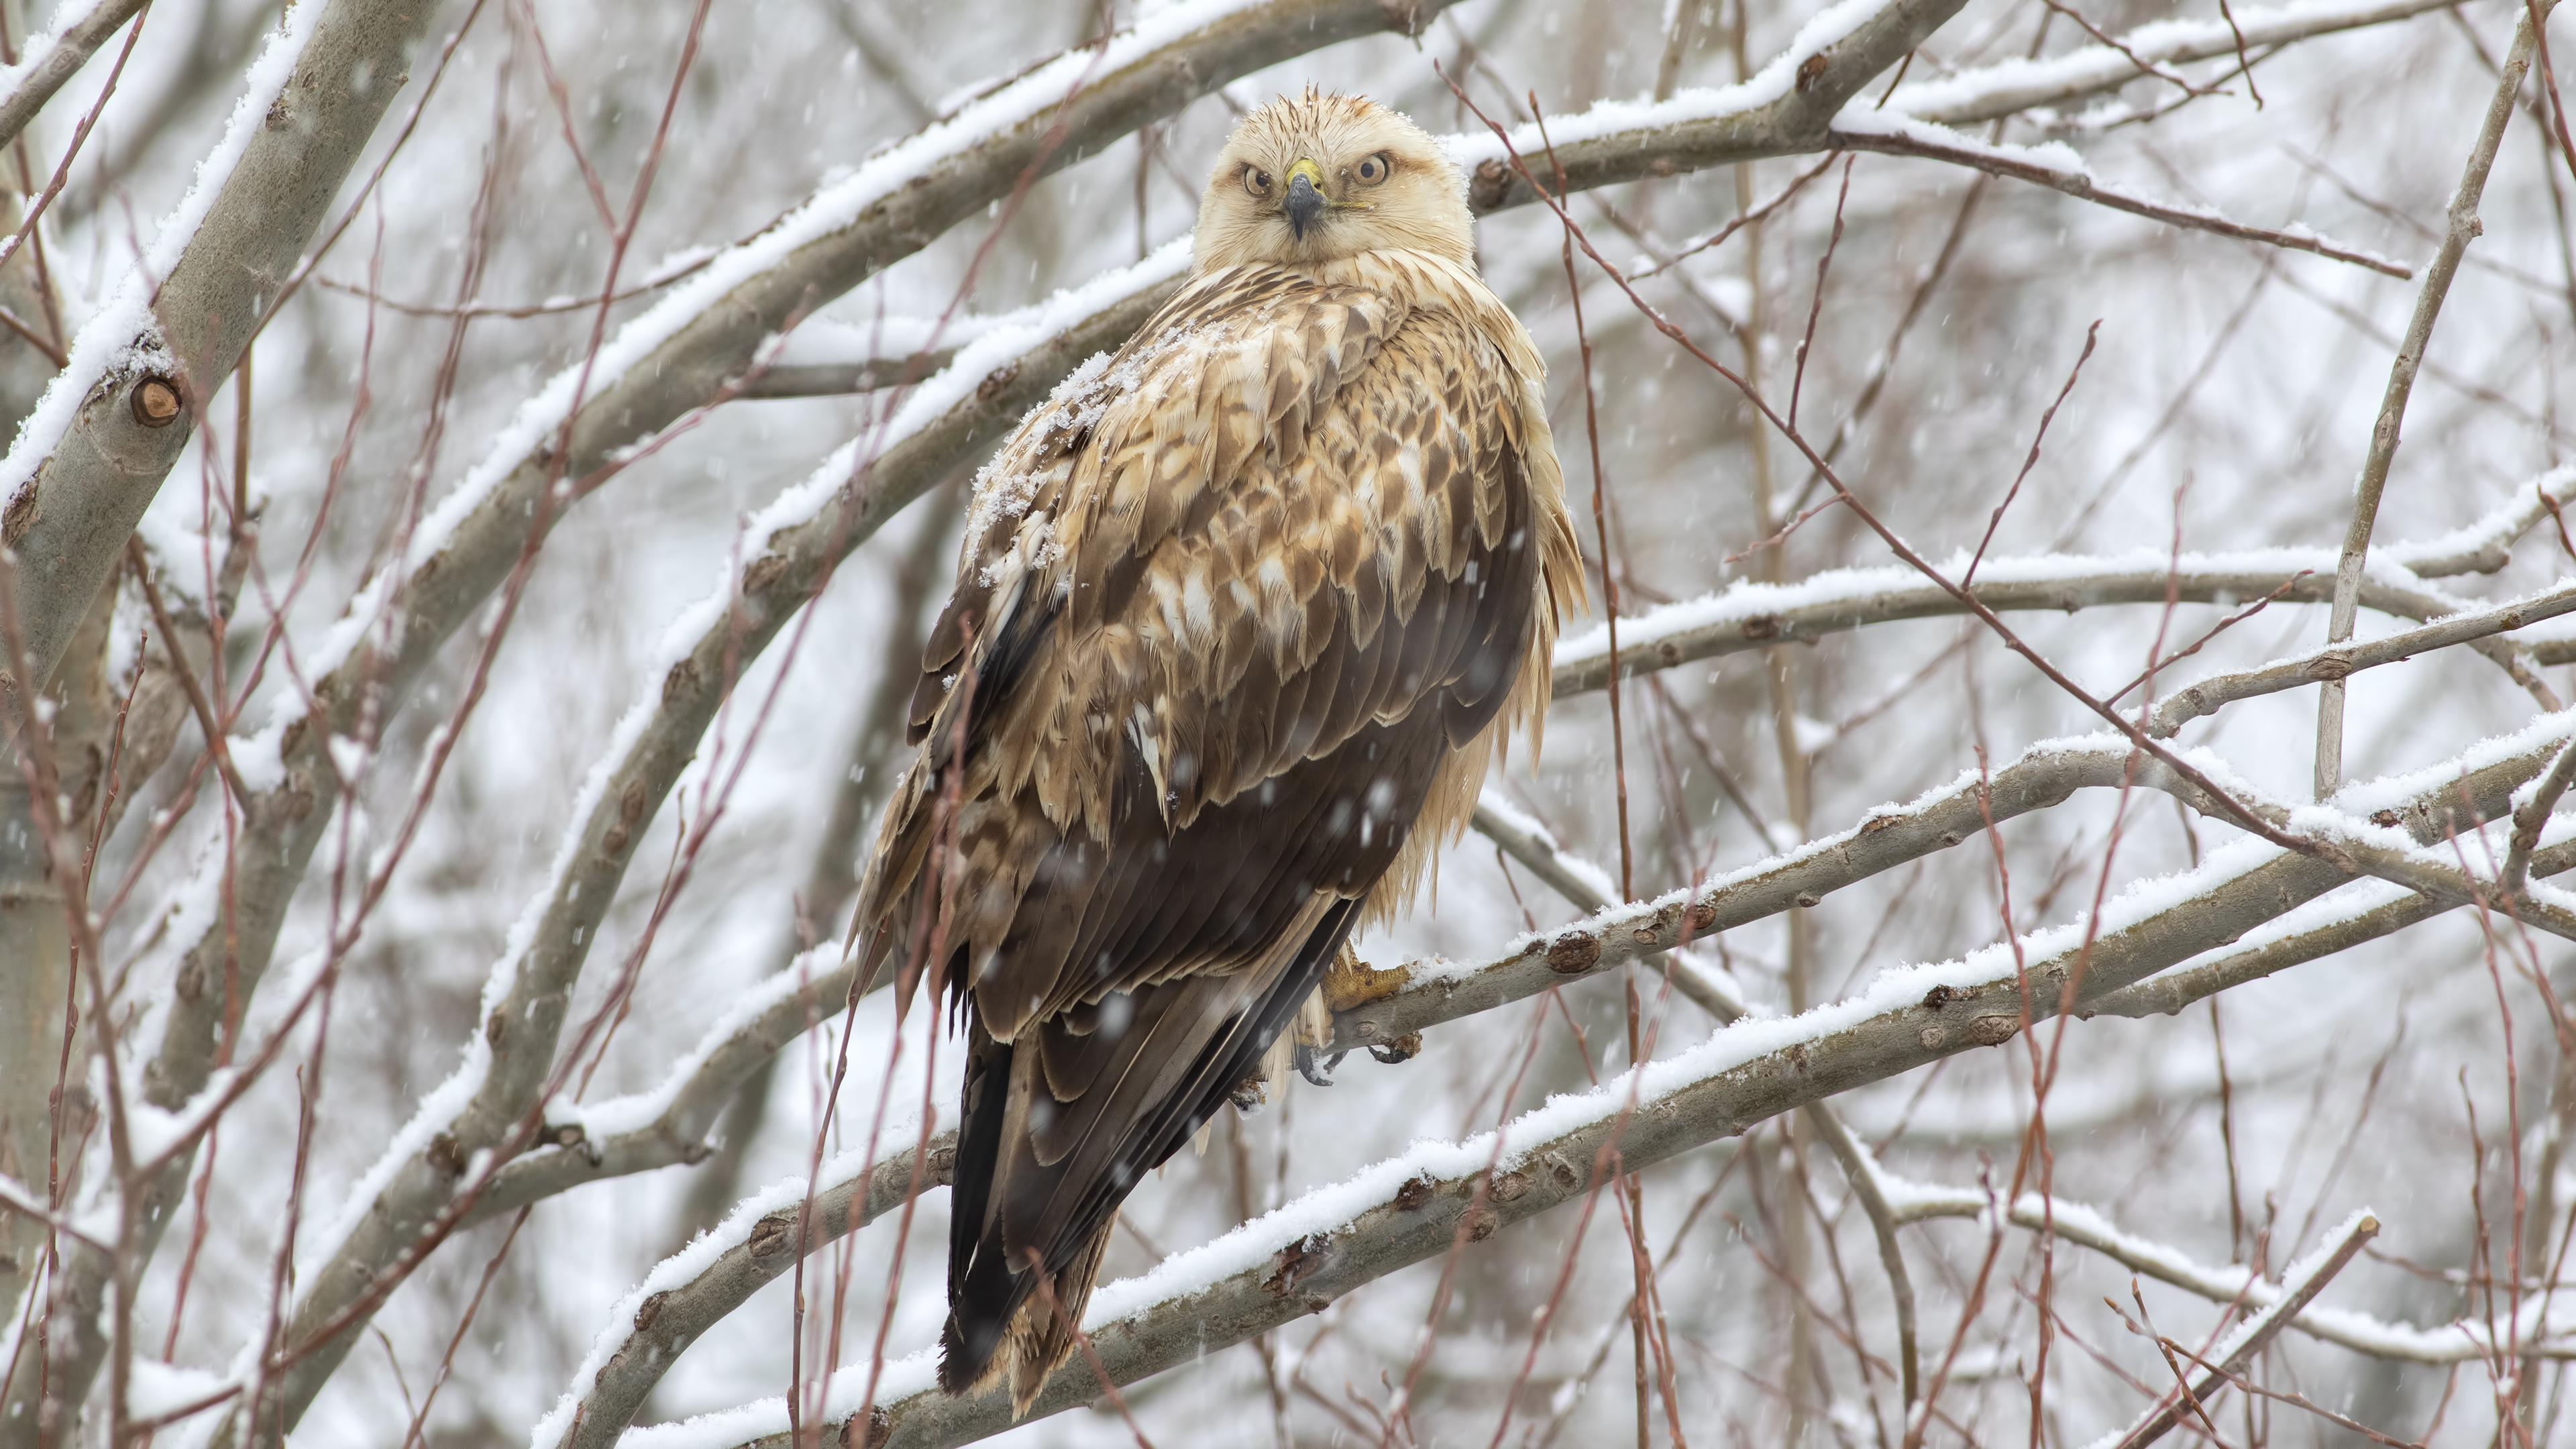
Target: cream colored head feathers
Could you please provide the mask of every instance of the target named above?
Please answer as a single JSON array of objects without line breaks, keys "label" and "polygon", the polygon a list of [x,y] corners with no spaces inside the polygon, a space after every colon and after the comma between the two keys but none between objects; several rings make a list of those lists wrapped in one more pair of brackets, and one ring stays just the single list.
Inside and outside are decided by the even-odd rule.
[{"label": "cream colored head feathers", "polygon": [[1458,172],[1430,136],[1403,116],[1363,97],[1319,93],[1311,87],[1302,97],[1277,99],[1244,117],[1225,146],[1204,193],[1194,244],[1196,267],[1203,272],[1246,263],[1297,264],[1330,261],[1369,251],[1411,249],[1472,266],[1473,226]]}]

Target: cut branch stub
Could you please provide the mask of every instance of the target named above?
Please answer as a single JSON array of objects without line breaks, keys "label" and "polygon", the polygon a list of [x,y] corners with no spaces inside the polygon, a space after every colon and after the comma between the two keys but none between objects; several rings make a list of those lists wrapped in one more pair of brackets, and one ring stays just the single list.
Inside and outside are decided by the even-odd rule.
[{"label": "cut branch stub", "polygon": [[[105,356],[132,348],[135,337],[92,332],[113,323],[122,306],[114,302],[74,345],[72,364],[56,386],[78,386],[95,377],[89,399],[57,432],[30,424],[16,448],[40,450],[32,467],[13,450],[11,462],[26,470],[8,510],[21,516],[19,614],[33,671],[47,678],[187,439],[169,402],[210,397],[234,366],[283,278],[291,274],[345,178],[407,77],[408,61],[435,9],[409,0],[332,0],[316,19],[293,68],[168,273],[151,291],[150,320],[170,367],[141,377],[105,364]],[[138,271],[127,288],[147,284]]]}]

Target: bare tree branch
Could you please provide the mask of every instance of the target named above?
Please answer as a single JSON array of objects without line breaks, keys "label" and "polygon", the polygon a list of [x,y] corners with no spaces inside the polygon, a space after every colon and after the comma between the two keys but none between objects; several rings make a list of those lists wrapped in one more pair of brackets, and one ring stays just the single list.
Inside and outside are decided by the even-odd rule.
[{"label": "bare tree branch", "polygon": [[[1633,674],[1786,642],[1808,642],[1870,624],[1965,613],[1956,596],[1903,567],[1838,570],[1830,577],[1784,587],[1741,581],[1724,594],[1662,607],[1622,622],[1621,670]],[[2278,593],[2286,602],[2321,603],[2331,601],[2333,555],[2324,549],[2300,549],[2241,555],[2181,554],[2179,558],[2089,559],[2066,555],[1985,560],[1972,594],[1993,611],[2068,611],[2110,604],[2163,604],[2170,586],[2180,603],[2229,603]],[[2376,610],[2412,619],[2441,618],[2473,609],[2476,603],[2429,587],[2401,570],[2388,568],[2365,577],[2363,601]],[[1610,674],[1605,634],[1596,630],[1558,643],[1552,687],[1558,697],[1604,687]],[[2509,643],[2484,637],[2467,642],[2521,682],[2526,678]]]},{"label": "bare tree branch", "polygon": [[[2240,934],[2344,878],[2325,863],[2245,841],[2238,857],[2204,863],[2189,891],[2159,891],[2152,905],[2109,904],[2100,933],[2063,925],[2027,937],[2020,964],[2000,945],[1958,962],[1884,972],[1863,994],[1794,1019],[1747,1020],[1672,1059],[1649,1063],[1582,1096],[1558,1098],[1504,1128],[1499,1171],[1492,1136],[1421,1145],[1166,1262],[1144,1278],[1099,1289],[1086,1322],[1097,1361],[1114,1382],[1126,1384],[1285,1324],[1399,1268],[1448,1252],[1687,1149],[1743,1131],[1780,1113],[1965,1050],[2002,1044],[2030,1025]],[[2546,767],[2569,726],[2561,720],[2433,770],[2371,787],[2423,839],[2506,812],[2511,790]],[[853,1443],[953,1447],[1012,1425],[1008,1395],[948,1399],[932,1384],[930,1355],[887,1364],[878,1386],[880,1418],[851,1432]],[[708,1441],[787,1449],[784,1402],[768,1399],[692,1425]],[[1050,1380],[1032,1412],[1042,1415],[1089,1401],[1099,1389],[1092,1368],[1076,1362]],[[835,1376],[826,1414],[856,1412],[864,1367]]]},{"label": "bare tree branch", "polygon": [[[652,711],[614,746],[618,756],[598,770],[544,892],[546,906],[515,952],[495,965],[484,1027],[469,1043],[461,1075],[474,1089],[461,1107],[435,1105],[395,1140],[403,1160],[370,1202],[343,1210],[356,1228],[306,1280],[291,1319],[291,1341],[302,1343],[373,1291],[464,1193],[478,1195],[483,1184],[463,1174],[474,1155],[503,1148],[541,1103],[578,977],[647,823],[689,762],[740,674],[821,588],[834,567],[889,517],[959,466],[977,439],[993,437],[1086,357],[1130,333],[1162,295],[1157,289],[1111,285],[1109,309],[1094,312],[1086,294],[1059,297],[1022,328],[1001,330],[962,351],[943,386],[925,387],[889,430],[896,440],[872,463],[860,451],[875,439],[853,441],[758,523],[740,572],[700,606],[698,636],[653,672]],[[285,1374],[285,1405],[291,1424],[356,1341],[363,1322],[346,1320],[324,1347],[301,1358]],[[650,1129],[651,1142],[695,1151],[719,1102],[694,1096],[673,1104],[682,1119]],[[1174,278],[1177,256],[1167,251],[1139,266]],[[790,1000],[801,1032],[806,1001]]]},{"label": "bare tree branch", "polygon": [[2180,63],[2235,56],[2242,46],[2268,48],[2345,30],[2396,22],[2444,8],[2433,0],[2367,0],[2359,4],[2299,5],[2236,12],[2233,28],[2223,20],[2159,21],[2121,37],[2119,46],[2092,45],[2043,59],[2015,59],[1899,86],[1889,98],[1887,109],[1951,127],[1994,120],[2114,91],[2138,77],[2137,62]]},{"label": "bare tree branch", "polygon": [[2398,262],[2336,244],[2309,231],[2283,231],[2249,226],[2208,210],[2156,202],[2094,180],[2075,156],[2064,150],[1979,144],[1911,117],[1856,112],[1838,120],[1827,141],[1835,149],[1935,160],[2046,187],[2080,200],[2168,225],[2342,261],[2400,279],[2412,278],[2412,271]]},{"label": "bare tree branch", "polygon": [[2355,645],[2330,646],[2301,657],[2249,671],[2217,676],[2183,687],[2157,708],[2149,733],[2161,738],[2173,736],[2186,722],[2213,714],[2228,704],[2328,680],[2340,679],[2356,672],[2406,660],[2418,654],[2477,640],[2576,610],[2576,586],[2546,591],[2501,606],[2445,617],[2432,624]]},{"label": "bare tree branch", "polygon": [[[2556,0],[2531,0],[2520,16],[2498,84],[2449,207],[2447,230],[2425,275],[2403,344],[2392,362],[2389,379],[2362,468],[2338,566],[2328,630],[2329,646],[2351,638],[2368,550],[2413,383],[2450,286],[2468,246],[2483,229],[2476,210],[2533,55],[2538,33]],[[2341,680],[2330,680],[2320,693],[2315,762],[2315,794],[2320,800],[2331,794],[2341,781],[2345,690]]]},{"label": "bare tree branch", "polygon": [[[313,11],[292,13],[253,67],[248,98],[232,122],[248,132],[220,187],[172,215],[107,304],[79,331],[70,359],[0,465],[0,487],[9,497],[0,537],[19,556],[19,604],[32,670],[49,677],[74,628],[123,553],[125,540],[189,437],[188,413],[214,394],[255,329],[279,278],[290,272],[400,86],[371,78],[401,78],[434,12],[428,5],[336,0]],[[174,385],[182,403],[174,414],[146,404]]]},{"label": "bare tree branch", "polygon": [[14,81],[0,98],[0,148],[14,141],[62,86],[143,6],[144,0],[103,0],[45,43],[41,53],[31,49],[9,73]]},{"label": "bare tree branch", "polygon": [[[2198,1263],[2178,1248],[2124,1231],[2095,1209],[2080,1203],[2025,1194],[2005,1211],[2010,1223],[2096,1252],[2131,1271],[2224,1305],[2247,1304],[2264,1311],[2284,1303],[2284,1289],[2237,1265],[2213,1268]],[[2382,1320],[2363,1313],[2306,1304],[2288,1316],[2288,1325],[2316,1339],[2379,1359],[2440,1365],[2476,1362],[2497,1352],[2484,1323],[2468,1318],[2430,1329]],[[1984,1194],[1889,1180],[1899,1216],[1910,1223],[1938,1217],[1978,1218],[1993,1210],[1995,1203]],[[2553,1359],[2576,1358],[2576,1341],[2545,1335],[2547,1326],[2534,1322],[2505,1351]]]}]

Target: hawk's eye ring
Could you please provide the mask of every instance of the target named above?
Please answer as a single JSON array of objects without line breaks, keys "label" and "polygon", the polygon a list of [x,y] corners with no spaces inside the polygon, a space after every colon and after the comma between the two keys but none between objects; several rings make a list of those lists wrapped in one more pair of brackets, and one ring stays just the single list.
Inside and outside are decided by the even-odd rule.
[{"label": "hawk's eye ring", "polygon": [[1374,186],[1383,182],[1391,172],[1391,158],[1385,153],[1378,153],[1363,159],[1356,169],[1355,175],[1359,183],[1365,186]]},{"label": "hawk's eye ring", "polygon": [[1257,167],[1247,166],[1243,174],[1243,181],[1246,191],[1255,197],[1266,197],[1274,187],[1271,174]]}]

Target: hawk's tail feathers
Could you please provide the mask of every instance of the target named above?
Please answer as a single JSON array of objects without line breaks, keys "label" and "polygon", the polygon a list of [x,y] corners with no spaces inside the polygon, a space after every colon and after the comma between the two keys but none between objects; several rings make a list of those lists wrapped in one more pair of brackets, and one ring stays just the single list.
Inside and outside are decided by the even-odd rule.
[{"label": "hawk's tail feathers", "polygon": [[953,1302],[941,1339],[940,1386],[949,1395],[974,1394],[1007,1380],[1015,1419],[1026,1417],[1050,1376],[1073,1356],[1077,1346],[1076,1330],[1096,1282],[1115,1220],[1114,1213],[1069,1262],[1049,1275],[1052,1303],[1046,1293],[1028,1292],[1005,1323],[993,1321],[992,1305]]}]

